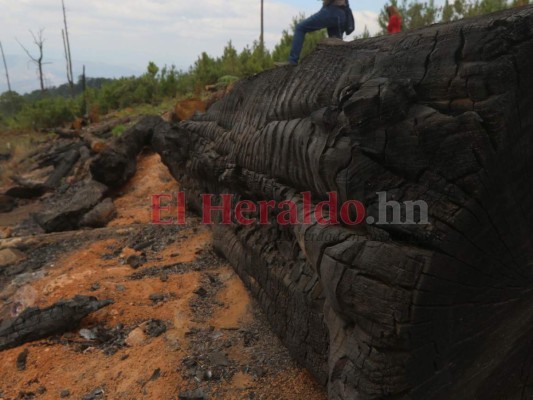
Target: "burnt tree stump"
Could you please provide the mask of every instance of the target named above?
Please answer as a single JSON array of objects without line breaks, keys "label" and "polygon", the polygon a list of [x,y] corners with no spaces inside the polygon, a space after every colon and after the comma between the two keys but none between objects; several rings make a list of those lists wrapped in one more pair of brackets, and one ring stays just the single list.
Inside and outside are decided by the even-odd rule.
[{"label": "burnt tree stump", "polygon": [[171,128],[161,125],[154,132],[153,145],[187,193],[189,203],[198,206],[200,193],[236,193],[235,200],[293,200],[302,216],[302,192],[311,192],[314,204],[325,199],[327,192],[338,192],[339,202],[356,199],[365,203],[367,215],[379,221],[378,192],[386,192],[388,200],[427,202],[429,224],[362,224],[357,226],[306,224],[279,226],[272,211],[267,225],[214,225],[215,247],[228,258],[266,313],[277,333],[295,357],[328,387],[330,399],[524,399],[533,397],[533,192],[532,188],[533,164],[533,7],[528,7],[394,35],[355,41],[338,46],[321,46],[298,66],[271,70],[236,84],[232,92],[202,115]]}]

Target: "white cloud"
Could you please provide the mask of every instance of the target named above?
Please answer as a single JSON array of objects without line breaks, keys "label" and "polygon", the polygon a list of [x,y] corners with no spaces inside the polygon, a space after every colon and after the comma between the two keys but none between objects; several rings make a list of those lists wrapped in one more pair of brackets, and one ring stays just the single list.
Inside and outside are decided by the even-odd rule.
[{"label": "white cloud", "polygon": [[[239,50],[259,38],[259,1],[247,0],[206,0],[194,2],[187,0],[65,0],[67,9],[73,57],[75,61],[81,60],[111,64],[127,65],[136,69],[143,69],[151,59],[159,65],[174,64],[181,68],[187,68],[203,50],[214,55],[220,55],[224,46],[230,39]],[[35,31],[45,27],[45,58],[61,60],[64,56],[61,37],[62,21],[61,0],[0,0],[0,8],[3,14],[0,26],[0,38],[7,54],[24,54],[16,42],[15,36],[31,50],[31,38],[28,29]],[[289,27],[293,17],[301,13],[308,15],[319,10],[320,3],[311,1],[307,9],[299,9],[280,0],[276,1],[268,0],[265,4],[265,38],[267,47],[272,48],[279,39],[283,30]],[[355,12],[357,33],[361,33],[366,24],[371,32],[379,31],[376,12]],[[75,62],[75,75],[81,72],[82,64]]]}]

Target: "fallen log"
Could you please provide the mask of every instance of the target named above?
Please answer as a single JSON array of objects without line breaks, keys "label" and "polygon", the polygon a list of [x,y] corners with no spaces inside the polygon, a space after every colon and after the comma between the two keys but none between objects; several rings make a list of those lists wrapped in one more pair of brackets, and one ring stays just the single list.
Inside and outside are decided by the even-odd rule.
[{"label": "fallen log", "polygon": [[56,133],[59,137],[67,139],[74,139],[81,138],[83,139],[91,137],[99,137],[97,138],[107,137],[110,132],[117,126],[129,123],[132,121],[131,117],[121,117],[117,118],[112,118],[106,121],[83,127],[81,130],[77,129],[71,129],[58,127],[50,130],[50,133]]},{"label": "fallen log", "polygon": [[77,327],[82,319],[88,315],[102,308],[112,304],[111,300],[98,301],[95,297],[77,296],[72,299],[60,301],[49,307],[42,309],[35,307],[26,309],[18,316],[11,320],[3,321],[0,327],[0,351],[16,347],[25,343],[45,338],[51,335],[64,333]]},{"label": "fallen log", "polygon": [[160,117],[154,116],[145,116],[134,126],[125,131],[121,137],[117,139],[106,148],[91,162],[90,169],[93,178],[97,181],[103,183],[111,188],[118,188],[127,182],[136,173],[137,157],[144,147],[151,143],[153,131],[157,125],[163,122]]},{"label": "fallen log", "polygon": [[25,250],[30,250],[36,247],[47,245],[65,240],[74,239],[83,239],[88,241],[97,239],[100,240],[112,237],[115,238],[125,236],[129,236],[136,233],[143,228],[144,225],[134,224],[129,226],[122,226],[108,227],[89,230],[85,230],[61,232],[56,232],[44,234],[3,239],[0,239],[0,250],[13,248]]},{"label": "fallen log", "polygon": [[80,151],[76,149],[72,149],[64,154],[57,162],[55,166],[54,170],[49,176],[44,185],[49,188],[54,188],[59,186],[63,178],[69,174],[69,173],[80,158]]},{"label": "fallen log", "polygon": [[[520,399],[533,397],[533,293],[533,193],[531,186],[533,139],[533,73],[533,6],[387,36],[377,37],[334,46],[322,45],[298,66],[275,69],[236,84],[235,89],[201,116],[173,127],[157,128],[152,142],[194,206],[200,208],[200,193],[236,193],[233,200],[294,202],[299,222],[288,226],[278,224],[279,210],[270,212],[267,224],[214,224],[215,246],[230,261],[263,309],[275,330],[294,356],[328,387],[329,399]],[[357,200],[365,205],[367,220],[358,226],[305,224],[302,192],[310,192],[314,206],[332,192],[338,194],[338,203]],[[382,211],[422,201],[427,205],[427,224],[391,222]],[[405,206],[399,221],[407,221]]]}]

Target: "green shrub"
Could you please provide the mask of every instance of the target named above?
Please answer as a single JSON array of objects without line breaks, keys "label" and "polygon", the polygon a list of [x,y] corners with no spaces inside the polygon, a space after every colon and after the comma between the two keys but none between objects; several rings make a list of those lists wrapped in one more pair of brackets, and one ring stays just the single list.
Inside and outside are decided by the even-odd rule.
[{"label": "green shrub", "polygon": [[122,135],[126,129],[125,125],[121,124],[114,127],[111,132],[112,136],[117,137],[123,136]]},{"label": "green shrub", "polygon": [[47,129],[57,127],[74,120],[75,116],[79,114],[79,102],[73,100],[60,97],[48,98],[24,105],[20,112],[17,115],[17,121],[19,125],[26,128],[43,129]]}]

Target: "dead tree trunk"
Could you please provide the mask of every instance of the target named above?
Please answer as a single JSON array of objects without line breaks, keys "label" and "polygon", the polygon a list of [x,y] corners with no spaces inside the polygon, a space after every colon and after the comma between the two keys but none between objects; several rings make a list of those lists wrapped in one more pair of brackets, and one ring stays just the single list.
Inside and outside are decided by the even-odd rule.
[{"label": "dead tree trunk", "polygon": [[64,28],[62,31],[62,37],[64,46],[65,58],[66,62],[67,80],[72,91],[73,91],[74,87],[74,81],[72,65],[71,52],[67,21],[65,3],[64,5],[64,0],[62,0],[62,5]]},{"label": "dead tree trunk", "polygon": [[8,89],[8,91],[10,94],[12,90],[11,87],[8,69],[6,60],[2,44],[0,41],[0,49],[2,57],[5,70],[6,77]]},{"label": "dead tree trunk", "polygon": [[[188,195],[189,204],[199,204],[199,193],[236,193],[235,200],[293,200],[297,205],[299,223],[285,227],[276,222],[279,211],[270,211],[268,224],[214,225],[217,248],[229,259],[265,311],[275,329],[296,358],[329,387],[329,399],[521,399],[533,397],[533,192],[530,188],[533,171],[533,6],[403,33],[319,48],[299,66],[272,70],[238,84],[231,93],[202,116],[173,128],[157,128],[152,142]],[[358,226],[303,224],[302,192],[311,192],[314,204],[325,199],[327,191],[338,193],[339,203],[357,199],[365,204],[367,223]],[[405,202],[423,200],[428,206],[428,224],[387,223],[383,216],[383,195],[404,205],[404,217],[409,215]]]},{"label": "dead tree trunk", "polygon": [[29,58],[31,62],[32,62],[37,66],[40,86],[41,91],[43,92],[45,91],[44,76],[43,65],[47,63],[43,63],[44,54],[43,49],[45,40],[43,36],[44,29],[40,29],[37,35],[36,35],[30,30],[34,43],[37,47],[39,52],[37,56],[33,56],[28,50],[27,48],[23,46],[20,42],[18,42]]}]

